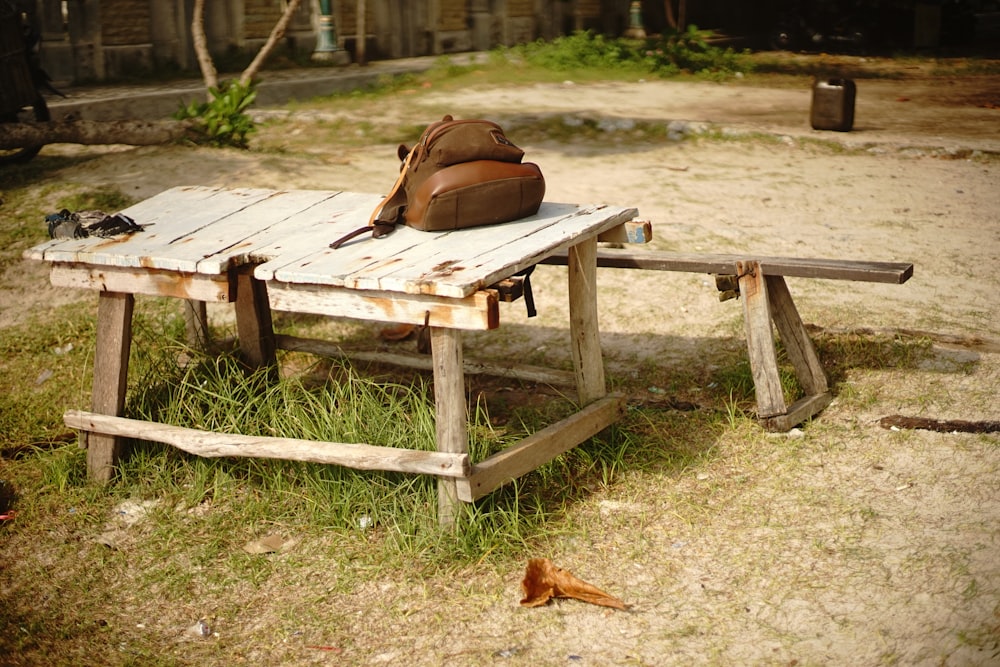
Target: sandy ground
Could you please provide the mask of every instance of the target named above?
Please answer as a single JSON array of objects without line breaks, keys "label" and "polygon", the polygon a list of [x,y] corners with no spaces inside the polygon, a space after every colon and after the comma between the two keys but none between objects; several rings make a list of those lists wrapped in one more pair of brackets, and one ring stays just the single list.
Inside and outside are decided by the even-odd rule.
[{"label": "sandy ground", "polygon": [[[1000,89],[996,76],[969,79],[859,82],[856,132],[817,132],[808,127],[809,91],[704,83],[647,82],[580,85],[570,83],[404,97],[379,112],[414,124],[431,120],[444,108],[460,116],[486,115],[516,126],[530,116],[599,117],[608,129],[601,139],[521,144],[546,173],[549,200],[633,205],[654,224],[654,248],[687,252],[733,252],[914,262],[915,276],[904,285],[789,280],[804,321],[828,330],[920,330],[938,340],[930,359],[913,369],[853,369],[832,405],[802,432],[748,445],[737,436],[718,445],[726,454],[664,487],[663,480],[642,479],[582,501],[576,512],[603,516],[602,529],[562,540],[553,560],[635,605],[627,614],[569,602],[531,611],[517,608],[519,573],[474,578],[472,582],[385,583],[341,600],[343,618],[365,618],[351,636],[371,650],[332,658],[330,664],[438,664],[1000,665],[1000,451],[996,435],[895,433],[877,427],[877,418],[894,412],[943,419],[1000,420],[1000,277]],[[51,147],[46,151],[92,156],[61,173],[64,180],[97,186],[115,184],[138,198],[181,184],[383,191],[397,170],[391,145],[329,153],[321,144],[305,151],[233,154],[205,149]],[[709,365],[712,349],[742,345],[739,303],[719,303],[709,276],[608,271],[601,273],[601,327],[610,376],[632,379],[640,368]],[[561,269],[540,266],[534,281],[540,316],[528,323],[519,303],[502,311],[504,336],[469,336],[469,356],[500,357],[529,348],[532,361],[564,365],[565,293]],[[30,310],[80,296],[46,289],[44,268],[26,262],[4,276],[0,327],[18,323]],[[674,125],[678,133],[712,129],[718,137],[645,145],[623,140],[633,119]],[[290,145],[316,121],[316,112],[301,112],[280,128]],[[255,657],[302,663],[323,659],[285,647]],[[615,554],[596,563],[588,553]],[[368,593],[386,602],[372,609]],[[450,609],[449,592],[462,590]],[[965,344],[942,344],[951,335]],[[433,622],[446,612],[452,623]]]}]

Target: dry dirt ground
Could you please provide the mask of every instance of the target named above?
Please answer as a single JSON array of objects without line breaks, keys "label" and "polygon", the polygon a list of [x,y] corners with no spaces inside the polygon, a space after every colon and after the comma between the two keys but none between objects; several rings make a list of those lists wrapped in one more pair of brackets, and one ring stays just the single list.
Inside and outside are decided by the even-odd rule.
[{"label": "dry dirt ground", "polygon": [[[634,605],[625,614],[566,600],[538,610],[518,607],[520,572],[484,573],[472,567],[458,579],[432,576],[422,582],[385,580],[335,600],[338,628],[329,632],[356,647],[335,655],[304,648],[301,638],[276,636],[271,646],[233,648],[252,663],[557,665],[561,664],[1000,665],[1000,450],[997,435],[884,430],[877,419],[888,414],[971,420],[1000,420],[1000,277],[1000,78],[926,79],[859,81],[856,130],[848,134],[809,129],[810,91],[801,87],[767,90],[743,84],[656,82],[539,85],[451,94],[417,91],[380,105],[377,122],[427,123],[446,109],[460,116],[489,116],[517,127],[527,116],[559,115],[569,124],[598,118],[608,131],[596,138],[520,143],[546,174],[549,200],[633,205],[654,224],[654,248],[686,252],[736,252],[914,262],[914,277],[904,285],[789,280],[803,319],[827,331],[923,331],[934,343],[928,358],[909,368],[850,368],[831,406],[798,433],[765,437],[739,430],[719,440],[718,456],[678,477],[639,476],[583,499],[571,510],[589,530],[553,539],[553,552],[542,555]],[[182,184],[384,191],[397,169],[391,145],[331,151],[303,139],[315,124],[338,114],[331,109],[296,111],[277,136],[265,126],[262,135],[290,152],[238,153],[202,149],[50,147],[47,152],[92,156],[59,175],[70,182],[117,186],[139,198]],[[602,336],[611,378],[669,377],[670,368],[712,367],[712,350],[742,345],[739,303],[719,303],[709,276],[609,271],[600,273]],[[534,281],[540,316],[529,323],[519,303],[504,311],[501,335],[469,336],[467,355],[489,358],[516,354],[542,364],[566,365],[564,272],[541,266]],[[26,263],[4,277],[0,324],[8,327],[30,309],[78,296],[47,291],[43,268]],[[644,145],[625,140],[633,120],[674,124],[675,134],[710,129],[715,136]],[[264,596],[247,618],[220,620],[220,633],[268,620]]]}]

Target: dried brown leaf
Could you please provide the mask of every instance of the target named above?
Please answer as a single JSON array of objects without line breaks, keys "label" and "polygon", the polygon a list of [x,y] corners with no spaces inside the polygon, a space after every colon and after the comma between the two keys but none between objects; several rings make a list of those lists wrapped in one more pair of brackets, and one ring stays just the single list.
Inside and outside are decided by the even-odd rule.
[{"label": "dried brown leaf", "polygon": [[622,600],[610,595],[590,584],[575,577],[571,572],[557,567],[547,558],[533,558],[528,561],[522,587],[524,598],[520,602],[521,606],[532,607],[544,605],[552,598],[571,598],[597,605],[624,610],[628,607]]}]

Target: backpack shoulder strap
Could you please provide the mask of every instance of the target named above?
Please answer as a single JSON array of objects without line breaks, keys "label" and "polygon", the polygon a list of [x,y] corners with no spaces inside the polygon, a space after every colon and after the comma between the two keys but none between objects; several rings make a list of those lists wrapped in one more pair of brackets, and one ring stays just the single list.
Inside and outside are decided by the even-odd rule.
[{"label": "backpack shoulder strap", "polygon": [[[388,195],[373,209],[366,226],[358,228],[338,239],[328,246],[335,250],[348,241],[371,230],[373,238],[379,238],[388,234],[394,229],[398,214],[399,208],[405,205],[405,193],[403,186],[415,149],[408,152],[400,169],[400,173]],[[392,211],[391,215],[383,217],[382,215],[391,205]]]}]

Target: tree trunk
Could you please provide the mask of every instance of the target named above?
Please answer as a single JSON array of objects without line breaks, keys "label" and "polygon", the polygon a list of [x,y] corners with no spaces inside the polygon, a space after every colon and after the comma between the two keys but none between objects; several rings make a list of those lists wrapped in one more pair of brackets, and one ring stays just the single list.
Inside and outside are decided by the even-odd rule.
[{"label": "tree trunk", "polygon": [[[205,0],[195,0],[191,29],[193,45],[204,80],[207,89],[218,87],[218,74],[207,46],[207,40],[204,29],[204,8]],[[212,96],[206,91],[206,98],[210,103]]]},{"label": "tree trunk", "polygon": [[284,35],[292,16],[300,4],[302,0],[289,0],[283,14],[272,30],[267,40],[248,67],[243,72],[239,81],[243,86],[247,86],[253,79],[278,42]]},{"label": "tree trunk", "polygon": [[666,21],[669,27],[675,30],[677,29],[677,22],[674,16],[672,4],[673,4],[673,0],[665,0],[664,4],[665,10]]},{"label": "tree trunk", "polygon": [[63,121],[48,122],[0,123],[0,149],[7,150],[56,143],[70,143],[88,145],[123,144],[137,146],[169,143],[186,138],[195,138],[199,135],[193,131],[195,123],[188,121],[151,121],[131,120],[109,121]]},{"label": "tree trunk", "polygon": [[367,65],[366,44],[366,34],[367,30],[366,23],[366,15],[367,9],[365,0],[357,0],[356,9],[356,25],[357,29],[355,47],[355,58],[358,65],[363,66]]}]

